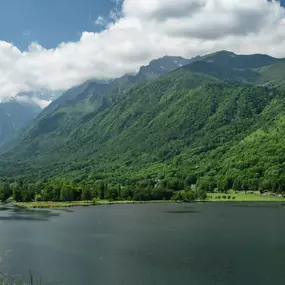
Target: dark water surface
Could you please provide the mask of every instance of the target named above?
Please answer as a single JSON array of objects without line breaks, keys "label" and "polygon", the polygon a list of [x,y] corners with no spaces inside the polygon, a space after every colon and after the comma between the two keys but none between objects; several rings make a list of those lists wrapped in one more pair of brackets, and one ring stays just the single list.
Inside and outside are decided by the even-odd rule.
[{"label": "dark water surface", "polygon": [[234,203],[230,204],[216,203],[207,204],[147,204],[100,206],[81,208],[75,208],[71,211],[14,211],[10,209],[0,209],[0,255],[5,259],[0,271],[15,273],[26,275],[30,269],[38,276],[42,276],[46,284],[87,285],[198,285],[263,285],[285,285],[285,205],[274,203]]}]

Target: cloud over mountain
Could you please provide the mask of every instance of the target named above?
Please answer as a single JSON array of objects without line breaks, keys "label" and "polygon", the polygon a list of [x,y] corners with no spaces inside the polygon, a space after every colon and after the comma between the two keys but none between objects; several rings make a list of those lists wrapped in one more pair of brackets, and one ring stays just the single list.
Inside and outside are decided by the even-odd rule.
[{"label": "cloud over mountain", "polygon": [[275,2],[271,3],[265,0],[238,1],[232,0],[163,0],[126,0],[122,3],[116,2],[121,6],[121,10],[113,9],[110,14],[112,22],[106,24],[105,29],[101,33],[83,32],[79,42],[62,43],[56,49],[46,49],[38,43],[32,43],[27,51],[22,52],[11,43],[0,41],[0,100],[14,96],[19,92],[41,89],[60,90],[69,88],[91,78],[96,78],[100,79],[118,77],[126,73],[135,73],[140,66],[147,63],[154,58],[166,55],[178,55],[189,57],[217,50],[229,50],[239,53],[266,53],[278,57],[285,56],[284,9],[280,8],[280,3]]}]

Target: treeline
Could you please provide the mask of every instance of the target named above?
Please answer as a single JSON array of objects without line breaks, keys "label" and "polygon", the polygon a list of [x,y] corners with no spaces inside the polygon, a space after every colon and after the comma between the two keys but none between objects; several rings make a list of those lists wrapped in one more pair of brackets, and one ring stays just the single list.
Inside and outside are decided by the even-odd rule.
[{"label": "treeline", "polygon": [[162,200],[181,200],[185,201],[204,200],[206,199],[206,192],[201,189],[194,190],[175,179],[171,179],[168,184],[165,181],[160,183],[156,181],[150,180],[142,181],[136,185],[116,185],[108,184],[103,181],[98,181],[93,184],[95,185],[65,184],[47,183],[41,182],[24,184],[17,182],[10,183],[4,182],[0,183],[0,201],[5,201],[11,198],[18,202],[45,201],[81,201],[103,199],[107,199],[111,201],[122,200],[139,201]]},{"label": "treeline", "polygon": [[193,174],[183,178],[170,177],[162,179],[150,179],[140,180],[130,179],[123,182],[125,183],[116,183],[102,180],[92,181],[89,180],[57,181],[40,180],[35,183],[24,181],[11,182],[10,180],[0,182],[0,201],[5,201],[10,198],[19,202],[42,201],[72,201],[106,199],[111,201],[122,200],[147,201],[150,200],[179,200],[184,201],[205,200],[208,193],[212,193],[216,192],[227,193],[231,189],[239,191],[254,191],[259,190],[261,193],[267,191],[278,193],[285,193],[285,179],[280,178],[275,179],[255,178],[250,179],[244,178],[236,178],[213,176],[203,176],[198,178]]},{"label": "treeline", "polygon": [[227,193],[231,189],[239,191],[257,191],[264,192],[269,191],[275,193],[285,193],[285,177],[267,178],[261,178],[257,177],[251,178],[244,178],[238,177],[234,179],[229,177],[223,178],[218,179],[214,177],[204,176],[198,180],[198,185],[199,189],[207,192],[212,193],[216,191]]}]

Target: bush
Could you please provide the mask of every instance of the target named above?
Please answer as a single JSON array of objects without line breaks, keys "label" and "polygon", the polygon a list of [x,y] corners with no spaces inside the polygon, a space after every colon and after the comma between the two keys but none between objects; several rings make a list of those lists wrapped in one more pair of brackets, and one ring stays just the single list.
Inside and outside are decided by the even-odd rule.
[{"label": "bush", "polygon": [[231,198],[234,200],[237,198],[234,196]]},{"label": "bush", "polygon": [[41,194],[36,194],[35,196],[35,200],[36,202],[40,202],[43,201]]},{"label": "bush", "polygon": [[192,202],[196,200],[198,198],[196,194],[193,190],[188,190],[184,192],[184,201],[187,202]]},{"label": "bush", "polygon": [[100,198],[95,198],[92,200],[92,204],[95,205],[100,201]]},{"label": "bush", "polygon": [[232,196],[228,195],[228,199],[231,199],[231,197]]},{"label": "bush", "polygon": [[227,196],[225,195],[222,196],[223,199],[227,199]]},{"label": "bush", "polygon": [[174,192],[174,194],[171,199],[171,200],[176,201],[183,201],[184,199],[182,192],[178,191],[179,192]]}]

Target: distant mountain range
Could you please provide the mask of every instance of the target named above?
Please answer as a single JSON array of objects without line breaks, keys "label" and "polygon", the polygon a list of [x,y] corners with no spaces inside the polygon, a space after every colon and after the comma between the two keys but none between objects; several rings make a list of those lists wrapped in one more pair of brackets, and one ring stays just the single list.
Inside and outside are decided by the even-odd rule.
[{"label": "distant mountain range", "polygon": [[29,123],[41,112],[41,108],[37,105],[33,103],[27,103],[22,101],[18,101],[14,99],[8,102],[0,103],[0,143],[4,141],[8,138],[12,136],[18,131],[24,127]]},{"label": "distant mountain range", "polygon": [[16,146],[0,156],[0,176],[24,183],[35,183],[40,180],[47,187],[62,187],[68,183],[76,190],[91,187],[97,181],[113,186],[118,185],[140,187],[148,180],[151,185],[157,181],[164,181],[166,186],[172,181],[178,189],[195,182],[207,192],[217,187],[223,190],[233,188],[237,190],[262,188],[278,191],[285,191],[285,148],[284,144],[285,130],[285,60],[261,54],[247,55],[240,55],[227,51],[221,51],[187,60],[187,59],[168,57],[151,62],[149,66],[142,67],[136,76],[127,76],[106,82],[90,81],[69,90],[47,107],[21,134],[14,142]]},{"label": "distant mountain range", "polygon": [[0,103],[0,145],[6,140],[10,138],[23,128],[27,126],[42,110],[44,108],[54,100],[58,98],[63,92],[52,92],[45,90],[35,92],[24,92],[19,94],[15,97],[7,101]]},{"label": "distant mountain range", "polygon": [[[123,88],[127,85],[129,86],[153,79],[161,75],[165,74],[190,62],[190,60],[179,57],[174,57],[164,56],[166,57],[151,61],[149,65],[141,67],[137,75],[136,76],[126,75],[119,79],[106,81],[95,80],[91,80],[66,92],[63,96],[61,96],[63,92],[52,92],[48,90],[42,90],[31,92],[23,92],[19,94],[14,98],[9,101],[4,103],[0,103],[0,114],[1,118],[0,123],[0,145],[7,140],[9,140],[4,146],[8,146],[12,145],[11,138],[20,130],[28,125],[41,111],[41,109],[48,107],[43,113],[44,114],[48,113],[49,111],[64,105],[76,102],[78,100],[84,100],[84,98],[78,97],[78,94],[82,93],[84,89],[89,95],[94,97],[94,94],[104,94],[108,91]],[[49,106],[54,100],[55,102]],[[92,105],[88,107],[92,109]],[[86,100],[90,98],[85,98]]]}]

